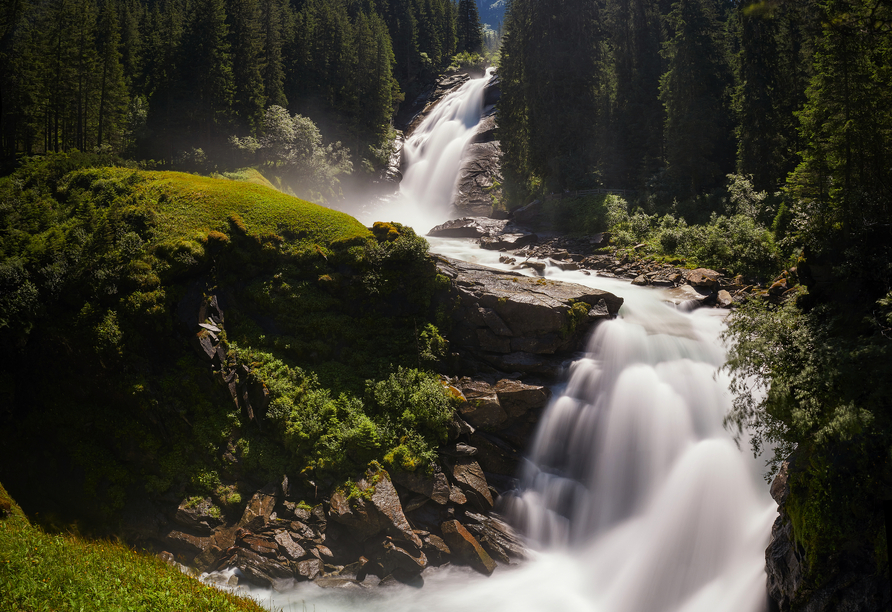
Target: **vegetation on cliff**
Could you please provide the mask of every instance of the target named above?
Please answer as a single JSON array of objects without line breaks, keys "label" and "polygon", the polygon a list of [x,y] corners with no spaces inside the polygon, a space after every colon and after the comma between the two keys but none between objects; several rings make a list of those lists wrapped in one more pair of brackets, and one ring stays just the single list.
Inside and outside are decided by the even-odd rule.
[{"label": "vegetation on cliff", "polygon": [[[111,521],[132,498],[211,496],[221,512],[241,513],[244,493],[284,474],[300,475],[325,489],[356,475],[372,460],[403,470],[427,469],[452,417],[453,402],[436,377],[423,371],[443,354],[432,297],[439,285],[423,239],[398,224],[380,223],[370,230],[348,216],[254,184],[182,174],[103,166],[108,160],[91,156],[58,154],[31,161],[0,183],[0,251],[2,442],[7,451],[0,470],[6,483],[29,512],[65,511],[65,518]],[[239,382],[265,396],[250,409],[214,380],[238,370]],[[210,333],[218,340],[222,357],[210,364],[194,348]],[[218,318],[198,320],[198,310],[213,297]],[[31,486],[38,478],[46,484],[38,492]]]}]

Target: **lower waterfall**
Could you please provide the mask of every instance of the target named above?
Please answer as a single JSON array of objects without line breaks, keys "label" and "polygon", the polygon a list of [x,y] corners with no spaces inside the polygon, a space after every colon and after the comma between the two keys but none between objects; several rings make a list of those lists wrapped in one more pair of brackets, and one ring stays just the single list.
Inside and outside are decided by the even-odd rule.
[{"label": "lower waterfall", "polygon": [[[618,319],[600,324],[590,339],[586,355],[570,365],[567,377],[542,417],[515,494],[503,498],[499,509],[528,540],[535,558],[514,567],[501,566],[489,579],[460,566],[425,570],[422,589],[402,586],[353,591],[320,588],[306,583],[288,594],[254,590],[250,593],[273,610],[449,611],[484,609],[490,612],[759,612],[766,609],[764,553],[776,508],[760,475],[761,462],[752,458],[744,440],[739,449],[721,423],[732,401],[721,368],[726,354],[720,343],[721,317],[707,310],[684,313],[670,305],[665,291],[633,287],[627,282],[547,268],[546,275],[611,291],[626,299]],[[408,167],[400,196],[352,213],[368,224],[376,220],[404,222],[421,233],[452,216],[451,202],[462,153],[480,118],[485,77],[468,83],[444,99],[407,142]],[[431,239],[433,251],[499,268],[498,253],[481,250],[466,240]]]}]

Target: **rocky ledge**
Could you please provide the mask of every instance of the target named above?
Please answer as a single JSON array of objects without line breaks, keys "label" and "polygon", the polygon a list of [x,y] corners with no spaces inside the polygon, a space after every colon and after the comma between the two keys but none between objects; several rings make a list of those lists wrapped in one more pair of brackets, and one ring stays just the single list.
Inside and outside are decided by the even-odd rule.
[{"label": "rocky ledge", "polygon": [[453,327],[450,338],[453,348],[459,349],[465,356],[483,363],[487,368],[473,361],[462,369],[477,371],[495,371],[541,375],[551,379],[557,379],[564,357],[579,349],[593,324],[616,315],[623,302],[622,298],[605,291],[569,283],[492,269],[439,256],[437,263],[440,272],[451,279],[456,307],[452,314]]}]

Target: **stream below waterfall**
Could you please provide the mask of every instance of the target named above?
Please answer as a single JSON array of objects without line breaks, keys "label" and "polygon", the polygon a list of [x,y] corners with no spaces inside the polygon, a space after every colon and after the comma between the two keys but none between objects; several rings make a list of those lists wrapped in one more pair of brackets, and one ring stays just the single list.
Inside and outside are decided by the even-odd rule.
[{"label": "stream below waterfall", "polygon": [[[285,594],[253,589],[249,593],[271,609],[325,611],[355,610],[397,612],[421,610],[439,612],[481,608],[491,612],[547,612],[759,612],[766,609],[764,554],[776,508],[761,477],[763,462],[752,457],[744,440],[739,449],[721,424],[731,402],[727,379],[719,370],[726,356],[720,341],[723,311],[704,309],[685,314],[670,304],[683,298],[665,290],[638,288],[628,282],[549,267],[544,272],[548,277],[607,290],[625,298],[619,318],[597,325],[584,356],[573,362],[541,420],[514,494],[503,498],[498,509],[527,539],[535,558],[515,566],[500,566],[489,579],[464,567],[428,568],[422,588],[399,586],[365,590],[322,589],[308,582]],[[473,136],[481,114],[486,77],[470,81],[444,99],[407,141],[404,151],[407,164],[400,195],[347,210],[369,226],[375,220],[396,221],[413,226],[420,235],[455,215],[451,203],[464,148]],[[433,252],[502,269],[497,252],[481,250],[468,239],[429,239]]]}]

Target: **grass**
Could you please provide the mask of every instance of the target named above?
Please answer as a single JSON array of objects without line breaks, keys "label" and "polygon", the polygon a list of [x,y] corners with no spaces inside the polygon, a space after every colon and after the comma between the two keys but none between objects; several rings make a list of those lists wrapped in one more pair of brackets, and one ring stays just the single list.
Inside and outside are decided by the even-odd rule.
[{"label": "grass", "polygon": [[0,485],[0,508],[4,500],[11,507],[9,513],[0,518],[0,611],[88,610],[155,611],[162,610],[219,611],[246,611],[259,612],[264,610],[257,602],[218,590],[201,582],[158,559],[129,549],[125,545],[108,541],[88,541],[72,535],[51,535],[30,524],[20,509]]},{"label": "grass", "polygon": [[231,235],[233,228],[256,237],[272,237],[281,243],[287,238],[288,250],[295,252],[311,249],[316,245],[329,246],[360,244],[371,236],[369,230],[351,216],[283,193],[261,184],[166,171],[147,172],[117,167],[83,169],[72,173],[69,183],[95,192],[107,184],[117,184],[131,193],[138,208],[147,206],[153,211],[157,234],[170,243],[186,240],[204,241],[211,231]]}]

